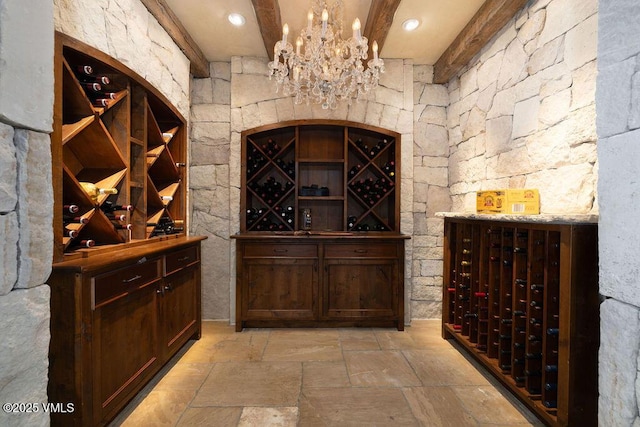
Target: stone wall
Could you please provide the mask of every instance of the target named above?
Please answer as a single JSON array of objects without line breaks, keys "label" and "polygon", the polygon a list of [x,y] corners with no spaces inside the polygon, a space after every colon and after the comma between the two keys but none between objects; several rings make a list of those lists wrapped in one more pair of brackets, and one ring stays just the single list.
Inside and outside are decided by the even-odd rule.
[{"label": "stone wall", "polygon": [[[2,324],[0,355],[0,403],[33,403],[37,405],[47,402],[47,383],[49,332],[49,287],[44,284],[50,272],[53,246],[51,225],[53,204],[51,181],[51,158],[48,132],[52,130],[53,96],[53,7],[35,0],[5,0],[0,3],[0,242],[0,309]],[[43,426],[49,424],[49,418],[38,405],[38,413],[12,413],[0,412],[0,426]]]},{"label": "stone wall", "polygon": [[[214,146],[217,154],[202,159],[204,163],[192,165],[192,174],[197,180],[192,180],[193,202],[193,227],[201,233],[209,235],[215,251],[212,257],[203,260],[203,268],[216,274],[203,282],[203,294],[206,300],[209,294],[216,298],[225,298],[226,308],[212,299],[203,308],[203,318],[235,318],[235,249],[229,235],[239,231],[240,193],[240,146],[242,130],[280,121],[303,119],[339,119],[365,123],[393,130],[402,134],[402,183],[401,231],[411,235],[413,228],[413,66],[410,61],[385,60],[386,71],[381,80],[381,85],[369,99],[351,105],[343,104],[335,110],[324,110],[318,105],[295,105],[292,99],[275,92],[275,81],[269,81],[266,58],[234,57],[230,65],[230,88],[225,70],[209,79],[194,79],[192,96],[194,105],[192,109],[192,141],[194,153],[200,147],[210,150]],[[411,294],[411,270],[412,240],[406,246],[407,262],[405,270],[407,301]],[[205,194],[215,185],[224,187],[208,194],[201,202],[195,200],[195,192]],[[231,126],[225,142],[223,133],[225,126]],[[213,68],[224,69],[225,64],[212,64]],[[226,204],[220,200],[226,193],[229,197]],[[410,320],[410,312],[408,308],[406,320]],[[230,111],[230,117],[226,116],[225,108]]]},{"label": "stone wall", "polygon": [[640,251],[637,208],[640,201],[640,182],[638,178],[638,166],[640,162],[640,28],[637,23],[640,18],[640,4],[635,0],[600,0],[599,11],[597,105],[598,158],[600,164],[598,189],[600,209],[599,232],[600,292],[605,299],[601,306],[601,344],[599,354],[599,426],[640,426],[640,283],[637,258]]},{"label": "stone wall", "polygon": [[171,38],[144,6],[140,0],[54,0],[55,29],[79,40],[117,59],[134,71],[163,93],[185,118],[189,118],[190,65],[188,60]]},{"label": "stone wall", "polygon": [[539,188],[542,213],[597,213],[596,196],[597,171],[595,117],[595,96],[597,29],[597,0],[530,0],[525,8],[517,14],[449,84],[450,105],[447,111],[450,151],[449,176],[454,211],[475,211],[475,190],[501,188]]},{"label": "stone wall", "polygon": [[414,97],[413,210],[414,224],[412,236],[413,253],[411,309],[412,319],[429,318],[437,318],[441,316],[443,257],[443,219],[433,217],[436,212],[451,210],[451,199],[449,189],[449,148],[447,122],[447,108],[449,104],[449,94],[447,86],[433,84],[433,66],[417,65],[414,68]]},{"label": "stone wall", "polygon": [[210,79],[193,79],[191,94],[191,139],[190,188],[191,230],[192,234],[209,236],[202,243],[203,251],[202,268],[202,302],[203,319],[229,319],[231,287],[236,285],[231,282],[230,270],[231,266],[230,251],[230,221],[232,215],[238,215],[230,209],[230,197],[229,166],[231,149],[230,140],[231,112],[231,76],[230,63],[218,62],[210,64]]}]

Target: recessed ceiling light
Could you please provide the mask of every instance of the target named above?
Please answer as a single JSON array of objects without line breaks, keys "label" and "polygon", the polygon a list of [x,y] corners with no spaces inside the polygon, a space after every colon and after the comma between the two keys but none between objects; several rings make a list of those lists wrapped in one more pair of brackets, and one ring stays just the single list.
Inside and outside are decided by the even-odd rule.
[{"label": "recessed ceiling light", "polygon": [[416,19],[409,19],[405,21],[404,21],[402,25],[403,29],[407,31],[412,31],[416,29],[420,24],[420,22]]},{"label": "recessed ceiling light", "polygon": [[228,15],[228,18],[229,22],[235,26],[240,26],[245,25],[246,21],[245,17],[240,14],[236,13],[232,13]]}]

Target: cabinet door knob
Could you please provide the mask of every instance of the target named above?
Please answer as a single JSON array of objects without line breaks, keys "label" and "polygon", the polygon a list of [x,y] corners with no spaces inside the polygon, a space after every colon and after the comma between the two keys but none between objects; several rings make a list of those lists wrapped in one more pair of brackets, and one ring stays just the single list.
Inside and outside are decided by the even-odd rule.
[{"label": "cabinet door knob", "polygon": [[356,249],[355,252],[358,253],[366,253],[369,251],[366,249]]},{"label": "cabinet door knob", "polygon": [[137,275],[129,279],[123,279],[123,283],[130,283],[135,281],[143,277],[141,275]]},{"label": "cabinet door knob", "polygon": [[171,284],[167,284],[169,285],[165,285],[164,288],[165,291],[171,291],[173,290],[173,286],[172,288]]},{"label": "cabinet door knob", "polygon": [[188,260],[191,258],[188,256],[183,257],[178,259],[179,262],[183,262]]},{"label": "cabinet door knob", "polygon": [[274,252],[277,253],[286,253],[289,251],[286,249],[274,249]]}]

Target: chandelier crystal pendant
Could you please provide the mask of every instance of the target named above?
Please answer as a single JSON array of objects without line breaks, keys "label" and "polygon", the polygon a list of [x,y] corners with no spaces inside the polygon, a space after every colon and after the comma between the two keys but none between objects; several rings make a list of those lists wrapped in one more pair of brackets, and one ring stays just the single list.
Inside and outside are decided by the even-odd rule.
[{"label": "chandelier crystal pendant", "polygon": [[359,99],[378,85],[380,74],[384,72],[384,61],[378,57],[378,46],[376,41],[372,43],[373,58],[367,62],[368,54],[368,39],[361,34],[361,24],[357,17],[352,24],[352,37],[346,40],[342,38],[342,25],[343,5],[342,0],[336,0],[330,7],[325,0],[314,0],[307,16],[307,24],[295,41],[295,49],[289,41],[289,27],[284,23],[282,39],[274,45],[274,61],[269,63],[270,77],[276,79],[276,93],[281,89],[285,96],[294,95],[296,104],[314,102],[322,105],[323,109],[337,109],[338,101],[345,100],[350,104],[352,99]]}]

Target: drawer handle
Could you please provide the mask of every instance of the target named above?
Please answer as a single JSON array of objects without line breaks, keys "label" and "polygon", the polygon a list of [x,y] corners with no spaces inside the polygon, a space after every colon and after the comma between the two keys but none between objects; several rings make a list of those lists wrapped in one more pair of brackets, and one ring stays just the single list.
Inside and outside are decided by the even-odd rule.
[{"label": "drawer handle", "polygon": [[123,283],[130,283],[135,281],[143,277],[141,276],[143,275],[137,275],[129,279],[123,279]]},{"label": "drawer handle", "polygon": [[180,259],[179,257],[178,262],[182,262],[186,261],[190,259],[190,256],[186,256],[181,258]]},{"label": "drawer handle", "polygon": [[366,249],[357,249],[353,252],[358,253],[366,253],[369,251]]},{"label": "drawer handle", "polygon": [[274,249],[274,252],[277,253],[286,253],[289,251],[286,249]]}]

